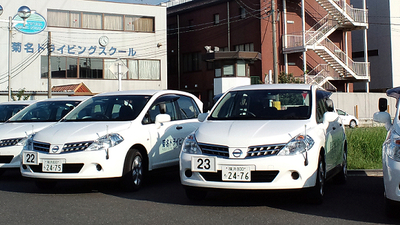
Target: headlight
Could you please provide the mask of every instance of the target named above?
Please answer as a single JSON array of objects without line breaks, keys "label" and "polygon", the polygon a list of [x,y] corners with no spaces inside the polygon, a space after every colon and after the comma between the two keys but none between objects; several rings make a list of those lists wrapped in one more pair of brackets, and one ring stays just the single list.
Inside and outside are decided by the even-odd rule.
[{"label": "headlight", "polygon": [[124,139],[119,134],[113,133],[101,137],[93,142],[86,150],[91,151],[103,150],[107,150],[107,149],[115,146],[122,142]]},{"label": "headlight", "polygon": [[193,154],[200,154],[202,153],[200,148],[197,143],[194,132],[192,133],[186,137],[182,145],[182,152]]},{"label": "headlight", "polygon": [[278,154],[279,155],[294,155],[302,153],[312,148],[314,144],[314,141],[310,136],[306,135],[307,136],[299,134],[290,141],[282,148]]},{"label": "headlight", "polygon": [[387,149],[387,153],[390,158],[396,161],[400,161],[400,137],[398,133],[394,131],[391,134],[390,139],[390,143]]}]

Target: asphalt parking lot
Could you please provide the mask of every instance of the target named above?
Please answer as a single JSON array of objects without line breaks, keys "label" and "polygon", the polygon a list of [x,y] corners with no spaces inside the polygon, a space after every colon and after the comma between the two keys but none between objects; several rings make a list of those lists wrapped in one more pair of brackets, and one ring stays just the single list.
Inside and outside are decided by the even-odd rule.
[{"label": "asphalt parking lot", "polygon": [[384,211],[383,190],[383,182],[379,171],[350,171],[347,184],[343,185],[328,184],[324,201],[321,205],[306,204],[300,192],[258,192],[226,191],[210,192],[206,200],[199,202],[193,202],[188,200],[180,183],[177,169],[170,170],[152,172],[141,190],[134,192],[125,192],[120,190],[114,181],[63,181],[58,184],[55,189],[48,191],[39,190],[32,181],[22,178],[17,171],[7,171],[0,179],[0,215],[2,224],[172,224],[317,224],[394,224],[399,223],[400,219],[387,218]]}]

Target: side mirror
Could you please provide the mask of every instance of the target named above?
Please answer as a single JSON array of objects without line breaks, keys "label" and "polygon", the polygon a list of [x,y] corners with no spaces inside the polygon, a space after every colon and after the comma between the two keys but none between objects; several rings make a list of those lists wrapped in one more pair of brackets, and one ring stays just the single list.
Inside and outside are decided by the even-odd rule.
[{"label": "side mirror", "polygon": [[385,98],[380,98],[379,100],[378,107],[380,112],[385,112],[387,109],[387,99]]},{"label": "side mirror", "polygon": [[201,113],[200,115],[199,113],[198,119],[200,122],[204,122],[208,116],[208,113]]},{"label": "side mirror", "polygon": [[326,102],[326,104],[328,112],[333,112],[334,110],[334,105],[332,100],[331,99],[327,99]]},{"label": "side mirror", "polygon": [[329,123],[334,121],[338,118],[338,114],[334,112],[325,112],[323,116],[323,123]]},{"label": "side mirror", "polygon": [[160,128],[163,123],[171,121],[171,116],[168,114],[158,114],[155,119],[155,122],[157,129]]},{"label": "side mirror", "polygon": [[385,125],[385,127],[388,131],[392,125],[391,120],[390,114],[386,112],[376,112],[375,114],[374,112],[373,119],[374,121],[380,123],[384,123]]}]

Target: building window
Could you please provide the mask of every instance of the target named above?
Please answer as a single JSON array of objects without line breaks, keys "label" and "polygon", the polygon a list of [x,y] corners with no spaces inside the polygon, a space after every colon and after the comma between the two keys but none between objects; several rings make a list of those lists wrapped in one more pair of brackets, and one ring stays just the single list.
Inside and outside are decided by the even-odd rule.
[{"label": "building window", "polygon": [[130,31],[143,32],[154,32],[154,17],[148,17],[128,15],[109,14],[86,12],[71,11],[55,10],[48,9],[47,15],[48,21],[48,26],[53,27],[62,27],[77,28],[94,29],[98,30],[102,29],[107,30]]},{"label": "building window", "polygon": [[252,43],[248,43],[244,44],[237,45],[233,46],[235,47],[235,51],[254,51],[254,44]]},{"label": "building window", "polygon": [[219,14],[214,14],[214,23],[215,25],[220,23],[220,19]]},{"label": "building window", "polygon": [[102,21],[102,14],[98,13],[94,13],[84,12],[82,14],[82,28],[91,29],[102,29],[103,26]]},{"label": "building window", "polygon": [[[92,79],[118,79],[118,74],[115,74],[108,69],[116,63],[116,59],[87,58],[65,57],[51,56],[51,64],[52,78],[69,78]],[[153,80],[161,80],[161,60],[132,60],[120,59],[128,68],[128,73],[124,73],[121,78],[124,79]],[[41,78],[47,78],[48,74],[47,56],[41,56]]]},{"label": "building window", "polygon": [[241,7],[239,10],[240,18],[242,19],[246,18],[246,10],[245,9]]},{"label": "building window", "polygon": [[121,15],[117,15],[105,14],[104,17],[104,29],[107,30],[122,30],[124,29],[123,24],[123,16]]},{"label": "building window", "polygon": [[191,53],[183,54],[183,72],[188,72],[199,71],[200,69],[201,57],[201,53],[197,52],[195,53]]}]

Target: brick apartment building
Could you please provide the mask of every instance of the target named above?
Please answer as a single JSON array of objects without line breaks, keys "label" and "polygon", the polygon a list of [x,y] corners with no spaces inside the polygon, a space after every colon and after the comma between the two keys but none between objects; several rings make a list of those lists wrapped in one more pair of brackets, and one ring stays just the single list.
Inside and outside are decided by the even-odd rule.
[{"label": "brick apartment building", "polygon": [[[185,2],[172,1],[167,3],[168,83],[168,88],[188,91],[195,94],[201,98],[207,108],[211,106],[213,96],[222,92],[231,86],[249,84],[277,82],[276,74],[291,74],[301,82],[315,83],[329,90],[353,92],[353,82],[364,82],[368,91],[369,71],[369,65],[367,57],[358,62],[354,62],[351,58],[351,31],[368,29],[367,10],[362,8],[355,8],[349,5],[350,0],[274,0],[275,4],[269,0],[194,0]],[[273,34],[277,36],[273,44]],[[274,20],[276,29],[272,29]]]}]

